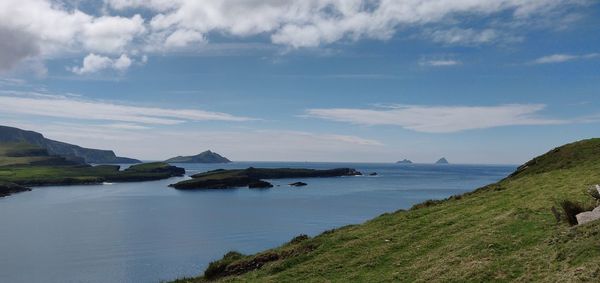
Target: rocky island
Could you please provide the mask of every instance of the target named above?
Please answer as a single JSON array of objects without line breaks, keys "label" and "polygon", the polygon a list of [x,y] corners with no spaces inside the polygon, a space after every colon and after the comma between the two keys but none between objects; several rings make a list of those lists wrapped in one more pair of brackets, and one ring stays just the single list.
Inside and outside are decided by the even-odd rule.
[{"label": "rocky island", "polygon": [[34,145],[23,143],[0,143],[0,196],[6,196],[17,192],[28,191],[30,186],[97,184],[105,182],[123,182],[146,181],[164,179],[176,176],[182,176],[186,173],[184,169],[161,162],[147,163],[134,165],[124,170],[120,170],[120,165],[100,165],[94,166],[84,163],[79,160],[70,160],[66,157],[49,154],[46,149]]},{"label": "rocky island", "polygon": [[191,156],[179,156],[168,159],[164,162],[169,163],[230,163],[230,160],[210,150],[208,150],[199,154]]},{"label": "rocky island", "polygon": [[412,161],[407,159],[402,159],[404,160],[398,161],[397,160],[396,164],[410,164],[414,163]]},{"label": "rocky island", "polygon": [[363,174],[351,168],[340,168],[324,170],[308,169],[278,168],[273,169],[269,168],[255,168],[251,167],[246,169],[237,169],[229,170],[219,169],[193,175],[192,179],[169,185],[172,187],[183,190],[198,189],[223,189],[240,187],[259,188],[266,188],[273,186],[262,179],[306,178],[323,177],[357,176]]},{"label": "rocky island", "polygon": [[435,164],[449,164],[449,163],[445,157],[443,157],[439,159]]}]

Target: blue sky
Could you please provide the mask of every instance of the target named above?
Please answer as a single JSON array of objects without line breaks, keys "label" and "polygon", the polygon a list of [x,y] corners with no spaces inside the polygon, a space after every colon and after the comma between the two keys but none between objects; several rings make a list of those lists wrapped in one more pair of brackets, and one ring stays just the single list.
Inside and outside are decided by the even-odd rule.
[{"label": "blue sky", "polygon": [[0,114],[3,124],[41,132],[48,137],[89,147],[112,149],[121,155],[145,159],[159,159],[211,149],[235,160],[338,161],[390,162],[407,158],[417,162],[433,162],[444,155],[453,163],[520,163],[563,143],[596,136],[600,127],[600,6],[593,1],[540,0],[536,1],[422,0],[405,1],[327,0],[293,1],[176,1],[146,0],[66,1],[26,0],[12,6],[9,0],[0,4],[0,36],[10,39],[0,44]]}]

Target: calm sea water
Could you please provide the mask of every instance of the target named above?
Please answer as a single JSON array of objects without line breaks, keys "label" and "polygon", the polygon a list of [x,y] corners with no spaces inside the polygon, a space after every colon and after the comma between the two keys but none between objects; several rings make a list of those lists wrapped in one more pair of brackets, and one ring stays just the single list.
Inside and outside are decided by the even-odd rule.
[{"label": "calm sea water", "polygon": [[[274,180],[273,184],[280,186],[265,190],[238,189],[214,191],[177,191],[166,186],[185,178],[174,178],[162,181],[81,186],[46,187],[0,199],[0,282],[158,282],[201,273],[210,261],[217,259],[230,250],[251,253],[279,245],[302,233],[315,235],[325,230],[349,224],[361,223],[382,213],[404,208],[427,199],[439,199],[469,191],[502,178],[514,170],[514,166],[358,164],[328,163],[233,163],[225,165],[178,164],[188,169],[188,174],[220,168],[273,167],[324,168],[353,167],[365,173],[378,172],[379,176]],[[303,180],[309,186],[296,188],[286,184]]]}]

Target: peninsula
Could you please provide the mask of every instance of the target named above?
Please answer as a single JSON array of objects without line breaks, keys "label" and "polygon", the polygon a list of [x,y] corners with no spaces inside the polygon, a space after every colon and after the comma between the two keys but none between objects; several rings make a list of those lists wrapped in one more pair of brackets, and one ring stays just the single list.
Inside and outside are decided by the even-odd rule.
[{"label": "peninsula", "polygon": [[170,163],[230,163],[230,160],[210,150],[208,150],[199,154],[191,156],[179,156],[168,159],[163,162]]},{"label": "peninsula", "polygon": [[0,126],[0,143],[26,143],[40,147],[47,150],[50,155],[56,155],[64,157],[69,160],[76,161],[81,163],[100,164],[122,164],[141,163],[140,160],[124,157],[116,156],[114,152],[110,150],[103,150],[86,148],[71,144],[45,138],[42,134],[32,131],[28,131],[12,127]]},{"label": "peninsula", "polygon": [[306,178],[323,177],[357,176],[363,174],[351,168],[340,168],[324,170],[308,169],[282,168],[255,168],[251,167],[246,169],[238,169],[228,170],[220,169],[192,175],[192,179],[179,182],[170,186],[180,190],[201,189],[223,189],[240,187],[261,188],[266,188],[273,186],[262,179]]},{"label": "peninsula", "polygon": [[176,176],[181,176],[185,175],[185,170],[162,162],[146,163],[134,165],[124,170],[120,170],[120,165],[102,165],[92,166],[77,160],[71,160],[62,156],[50,155],[46,149],[34,145],[23,143],[0,143],[0,196],[5,196],[15,193],[29,190],[30,186],[97,184],[104,182],[125,182],[159,180]]}]

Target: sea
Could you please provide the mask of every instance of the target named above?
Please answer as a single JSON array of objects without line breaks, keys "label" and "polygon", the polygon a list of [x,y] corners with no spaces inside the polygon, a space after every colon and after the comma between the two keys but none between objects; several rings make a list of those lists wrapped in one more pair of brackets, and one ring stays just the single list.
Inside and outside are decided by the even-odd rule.
[{"label": "sea", "polygon": [[[173,164],[185,168],[188,175],[210,170],[254,167],[261,168],[303,168],[326,169],[345,167],[354,168],[366,174],[362,176],[327,178],[302,178],[267,180],[276,186],[269,189],[244,189],[180,191],[167,186],[190,177],[177,177],[159,181],[92,185],[35,187],[32,191],[0,198],[0,282],[162,282],[180,278],[200,275],[210,262],[220,258],[230,250],[249,254],[278,246],[301,234],[315,236],[327,230],[351,224],[360,224],[383,213],[406,209],[417,203],[430,199],[442,199],[467,192],[502,179],[517,168],[513,165],[437,165],[413,164],[275,162],[235,162],[227,164]],[[292,187],[287,184],[299,181],[307,183],[305,187]]]}]

